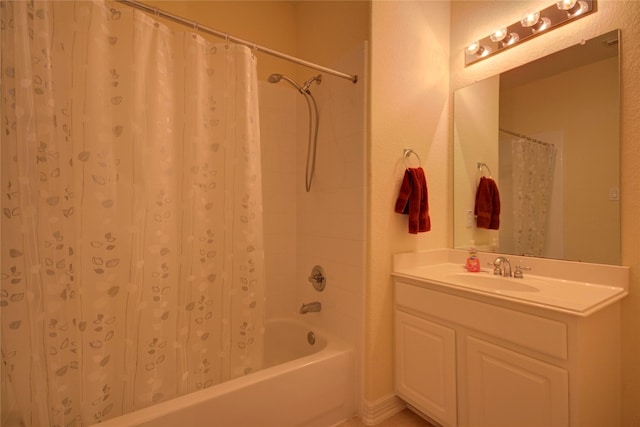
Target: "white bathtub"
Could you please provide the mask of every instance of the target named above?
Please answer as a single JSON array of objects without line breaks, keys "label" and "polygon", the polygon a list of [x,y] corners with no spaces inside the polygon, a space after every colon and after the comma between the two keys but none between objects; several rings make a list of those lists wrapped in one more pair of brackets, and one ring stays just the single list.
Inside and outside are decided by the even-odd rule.
[{"label": "white bathtub", "polygon": [[[353,348],[296,320],[279,319],[267,321],[265,331],[265,348],[264,353],[265,369],[206,389],[183,396],[97,424],[102,427],[127,427],[132,426],[165,427],[187,426],[192,427],[328,427],[354,415],[356,394],[355,359]],[[311,346],[307,341],[307,333],[313,330],[317,342]]]}]

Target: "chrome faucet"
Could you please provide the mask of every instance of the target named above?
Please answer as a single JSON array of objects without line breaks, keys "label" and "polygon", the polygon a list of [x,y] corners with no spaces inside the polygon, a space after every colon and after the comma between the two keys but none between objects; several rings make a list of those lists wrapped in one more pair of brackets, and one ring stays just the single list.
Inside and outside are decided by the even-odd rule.
[{"label": "chrome faucet", "polygon": [[510,262],[508,258],[500,256],[495,259],[493,263],[494,267],[494,274],[499,275],[501,274],[505,277],[512,277],[512,272]]},{"label": "chrome faucet", "polygon": [[321,311],[321,303],[316,301],[317,302],[306,303],[308,304],[302,304],[302,305],[300,309],[300,314],[305,314],[311,312],[317,312]]}]

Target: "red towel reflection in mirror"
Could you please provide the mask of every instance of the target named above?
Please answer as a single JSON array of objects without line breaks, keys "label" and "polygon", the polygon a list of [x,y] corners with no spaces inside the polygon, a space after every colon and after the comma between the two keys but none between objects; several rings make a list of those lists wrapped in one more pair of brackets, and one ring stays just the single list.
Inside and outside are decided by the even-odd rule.
[{"label": "red towel reflection in mirror", "polygon": [[493,179],[484,177],[481,177],[476,193],[474,213],[476,216],[476,224],[478,228],[494,229],[495,230],[499,229],[500,221],[500,198],[497,185]]}]

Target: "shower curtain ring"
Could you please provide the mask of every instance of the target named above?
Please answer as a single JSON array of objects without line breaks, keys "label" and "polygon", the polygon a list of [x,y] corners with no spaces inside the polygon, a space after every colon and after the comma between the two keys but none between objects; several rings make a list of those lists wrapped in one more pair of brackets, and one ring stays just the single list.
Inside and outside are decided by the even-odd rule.
[{"label": "shower curtain ring", "polygon": [[154,11],[156,23],[155,21],[153,24],[155,28],[159,28],[160,27],[160,23],[158,22],[160,18],[159,8],[155,8]]}]

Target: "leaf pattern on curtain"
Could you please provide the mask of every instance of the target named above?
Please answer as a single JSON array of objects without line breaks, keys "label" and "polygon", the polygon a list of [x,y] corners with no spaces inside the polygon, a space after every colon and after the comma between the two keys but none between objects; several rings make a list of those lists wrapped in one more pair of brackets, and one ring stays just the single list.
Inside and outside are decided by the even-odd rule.
[{"label": "leaf pattern on curtain", "polygon": [[520,138],[512,141],[511,150],[513,164],[512,175],[513,211],[515,253],[533,256],[542,256],[545,246],[545,235],[548,219],[548,213],[550,205],[556,151],[553,145],[528,140]]},{"label": "leaf pattern on curtain", "polygon": [[116,3],[100,1],[2,2],[2,220],[1,279],[3,417],[18,414],[28,426],[88,425],[248,373],[261,368],[264,300],[261,174],[256,62],[248,48],[210,42],[197,35],[173,31],[145,14]]}]

